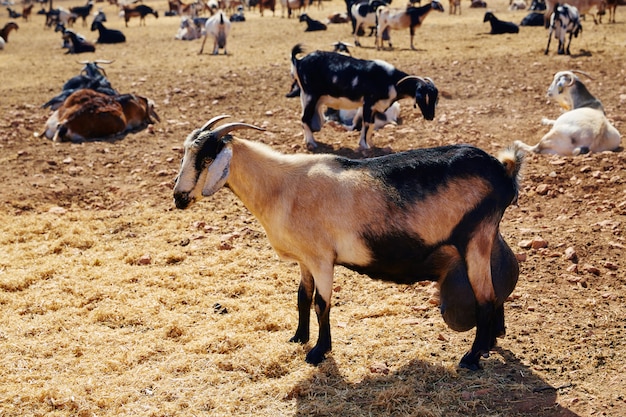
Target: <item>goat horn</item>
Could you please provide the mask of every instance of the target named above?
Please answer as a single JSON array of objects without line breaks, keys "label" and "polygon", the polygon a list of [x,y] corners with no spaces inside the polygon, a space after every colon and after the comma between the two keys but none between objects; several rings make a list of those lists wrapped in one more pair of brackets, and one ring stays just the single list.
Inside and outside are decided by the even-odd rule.
[{"label": "goat horn", "polygon": [[400,85],[400,84],[409,79],[415,79],[419,80],[423,82],[427,82],[424,79],[418,76],[410,75],[408,75],[403,78],[396,83],[396,86]]},{"label": "goat horn", "polygon": [[221,120],[232,116],[228,115],[220,115],[215,117],[214,117],[205,123],[200,129],[201,132],[211,129],[214,124]]},{"label": "goat horn", "polygon": [[579,70],[573,70],[572,68],[571,72],[576,73],[582,74],[586,76],[588,78],[592,80],[594,80],[594,78],[592,77],[586,72]]},{"label": "goat horn", "polygon": [[265,131],[265,129],[252,125],[244,123],[234,122],[236,123],[231,123],[223,125],[218,128],[212,132],[217,138],[221,138],[225,135],[234,130],[245,128],[249,128],[254,129],[260,131]]}]

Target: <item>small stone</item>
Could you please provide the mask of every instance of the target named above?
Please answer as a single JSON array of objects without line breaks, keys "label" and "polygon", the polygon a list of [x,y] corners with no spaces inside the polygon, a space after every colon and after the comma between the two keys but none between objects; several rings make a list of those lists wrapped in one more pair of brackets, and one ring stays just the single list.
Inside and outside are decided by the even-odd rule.
[{"label": "small stone", "polygon": [[151,264],[152,260],[151,255],[149,254],[145,254],[139,258],[138,261],[137,261],[139,265],[147,265]]},{"label": "small stone", "polygon": [[371,373],[377,373],[385,375],[389,374],[389,369],[385,363],[374,363],[369,366],[369,369]]},{"label": "small stone", "polygon": [[542,238],[541,237],[537,237],[533,239],[531,243],[531,248],[536,249],[545,248],[548,246],[548,242]]},{"label": "small stone", "polygon": [[567,247],[564,253],[566,259],[571,261],[576,262],[577,260],[577,254],[574,248],[575,247]]},{"label": "small stone", "polygon": [[56,206],[55,207],[51,207],[48,211],[49,213],[54,214],[65,214],[67,210],[62,207]]},{"label": "small stone", "polygon": [[549,185],[545,184],[541,184],[536,187],[536,192],[540,195],[545,195],[548,193],[549,189]]},{"label": "small stone", "polygon": [[594,275],[599,276],[601,272],[600,271],[598,268],[590,264],[584,264],[582,268],[583,271],[590,273]]}]

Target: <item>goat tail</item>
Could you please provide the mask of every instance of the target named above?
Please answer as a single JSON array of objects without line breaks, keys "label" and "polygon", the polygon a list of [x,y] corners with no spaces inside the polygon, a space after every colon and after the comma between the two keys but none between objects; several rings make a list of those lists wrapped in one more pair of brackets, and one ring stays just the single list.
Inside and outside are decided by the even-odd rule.
[{"label": "goat tail", "polygon": [[297,60],[297,55],[303,53],[304,51],[302,44],[298,43],[300,44],[297,44],[292,48],[291,57],[293,63],[295,63]]},{"label": "goat tail", "polygon": [[515,144],[511,145],[499,153],[497,159],[501,162],[504,167],[507,176],[513,179],[517,179],[519,176],[521,168],[523,164],[524,156],[524,152],[519,145]]}]

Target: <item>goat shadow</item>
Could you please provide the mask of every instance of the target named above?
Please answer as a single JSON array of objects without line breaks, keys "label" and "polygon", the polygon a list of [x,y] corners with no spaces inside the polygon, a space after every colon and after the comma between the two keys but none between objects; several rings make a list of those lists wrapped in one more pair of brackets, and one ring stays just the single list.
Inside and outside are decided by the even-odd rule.
[{"label": "goat shadow", "polygon": [[[113,135],[107,137],[93,138],[87,138],[75,140],[66,140],[61,143],[71,143],[75,144],[86,143],[105,142],[110,143],[115,143],[121,141],[127,137],[128,135],[140,133],[148,128],[148,125],[136,128],[119,134]],[[44,135],[40,137],[45,138]]]},{"label": "goat shadow", "polygon": [[575,54],[570,54],[570,57],[574,58],[587,57],[591,57],[592,55],[591,51],[586,50],[584,49],[580,49],[579,53]]},{"label": "goat shadow", "polygon": [[[288,397],[296,399],[297,405],[296,417],[315,415],[339,415],[346,417],[374,415],[378,417],[406,415],[439,415],[445,406],[439,399],[458,395],[467,406],[457,410],[447,409],[444,414],[469,416],[496,415],[523,417],[581,417],[556,403],[557,393],[562,390],[567,390],[571,385],[556,387],[550,385],[525,365],[509,350],[497,347],[491,359],[483,360],[484,369],[474,373],[460,368],[457,375],[444,368],[422,360],[413,360],[403,367],[387,374],[373,373],[359,381],[353,382],[345,380],[333,358],[329,357],[316,368],[309,378],[298,383],[293,387]],[[496,354],[500,355],[501,361],[497,361]]]}]

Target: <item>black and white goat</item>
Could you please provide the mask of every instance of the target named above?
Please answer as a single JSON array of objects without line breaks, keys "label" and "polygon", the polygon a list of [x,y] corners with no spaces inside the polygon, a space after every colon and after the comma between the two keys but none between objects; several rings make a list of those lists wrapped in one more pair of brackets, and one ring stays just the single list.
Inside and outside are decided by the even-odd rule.
[{"label": "black and white goat", "polygon": [[92,42],[87,41],[81,36],[76,33],[70,29],[66,29],[63,33],[63,39],[70,41],[70,46],[66,52],[66,54],[76,54],[90,52],[95,52],[95,46]]},{"label": "black and white goat", "polygon": [[265,145],[228,135],[233,130],[243,128],[263,130],[251,125],[239,123],[225,124],[211,131],[214,123],[228,116],[219,116],[189,134],[184,143],[184,154],[173,191],[176,208],[185,209],[204,196],[211,196],[223,186],[230,188],[258,220],[266,231],[270,243],[281,258],[299,262],[301,277],[297,298],[299,315],[298,327],[290,342],[308,343],[310,335],[310,310],[314,302],[319,328],[317,343],[306,355],[306,362],[319,364],[331,349],[330,315],[334,265],[340,265],[373,278],[407,284],[428,280],[438,282],[440,288],[441,312],[446,323],[457,332],[477,328],[472,348],[461,359],[460,366],[474,370],[480,369],[480,356],[487,356],[499,337],[505,335],[504,302],[516,285],[519,273],[517,260],[499,232],[499,225],[506,208],[517,199],[519,173],[522,155],[517,149],[511,148],[496,158],[475,147],[459,145],[413,150],[370,159],[355,160],[333,155],[288,155],[277,152]]},{"label": "black and white goat", "polygon": [[486,12],[484,16],[483,22],[489,22],[491,27],[490,35],[491,34],[519,33],[519,26],[512,22],[502,21],[496,18],[496,16],[491,12]]},{"label": "black and white goat", "polygon": [[416,28],[420,26],[429,13],[434,10],[443,13],[444,11],[443,5],[437,0],[432,0],[432,2],[423,6],[417,7],[410,6],[403,10],[393,10],[387,7],[378,7],[377,15],[376,45],[378,49],[382,49],[385,32],[391,49],[392,45],[388,31],[391,30],[399,30],[409,28],[410,32],[410,43],[411,49],[415,50],[413,41]]},{"label": "black and white goat", "polygon": [[[578,34],[582,32],[582,26],[580,22],[580,16],[577,8],[567,4],[559,5],[557,2],[550,17],[550,26],[547,46],[545,50],[545,54],[548,55],[550,43],[553,33],[555,38],[559,40],[558,51],[559,55],[565,54],[570,55],[570,48],[572,37],[578,37]],[[569,33],[569,39],[566,47],[565,48],[566,37]]]},{"label": "black and white goat", "polygon": [[18,31],[19,27],[18,23],[12,22],[7,22],[0,30],[0,40],[1,38],[3,43],[7,43],[9,35],[13,30]]},{"label": "black and white goat", "polygon": [[525,151],[543,154],[575,155],[593,152],[612,151],[617,149],[621,142],[621,135],[606,117],[602,103],[590,93],[573,71],[563,71],[556,73],[547,93],[548,97],[556,102],[567,111],[555,120],[544,119],[541,123],[552,126],[551,130],[534,146],[530,146],[520,141],[516,142],[519,147]]},{"label": "black and white goat", "polygon": [[304,32],[317,31],[322,31],[327,30],[327,28],[326,24],[312,18],[305,13],[302,13],[299,18],[299,22],[306,22],[307,26],[307,27]]},{"label": "black and white goat", "polygon": [[219,10],[206,21],[204,38],[202,44],[201,49],[198,54],[202,54],[206,40],[209,36],[213,39],[214,45],[212,54],[217,56],[219,49],[223,49],[225,55],[227,54],[226,43],[231,27],[231,23],[223,10]]},{"label": "black and white goat", "polygon": [[120,30],[110,29],[106,28],[102,22],[94,19],[91,26],[91,32],[96,30],[100,33],[96,43],[107,44],[122,43],[126,41],[126,37]]},{"label": "black and white goat", "polygon": [[296,56],[304,51],[299,43],[292,50],[291,74],[300,86],[300,96],[302,107],[302,122],[306,147],[311,148],[317,147],[312,132],[320,130],[323,124],[323,105],[338,109],[357,109],[363,106],[363,123],[359,143],[359,149],[369,149],[373,130],[369,127],[374,123],[376,115],[384,113],[394,102],[404,98],[413,98],[426,120],[433,120],[438,99],[438,90],[431,79],[412,76],[381,60],[363,60],[335,52],[315,51],[301,58]]},{"label": "black and white goat", "polygon": [[62,92],[41,106],[44,108],[50,107],[52,110],[56,110],[71,94],[81,89],[91,89],[107,95],[117,95],[118,93],[111,85],[106,76],[105,70],[98,64],[108,64],[113,61],[97,60],[92,62],[85,61],[81,62],[84,66],[79,75],[70,78],[62,87]]},{"label": "black and white goat", "polygon": [[366,28],[370,28],[372,33],[376,30],[377,22],[377,13],[378,8],[388,5],[390,1],[384,0],[371,0],[368,2],[361,2],[355,1],[351,3],[348,2],[348,7],[350,18],[352,23],[354,40],[356,46],[361,46],[359,38],[364,32]]}]

